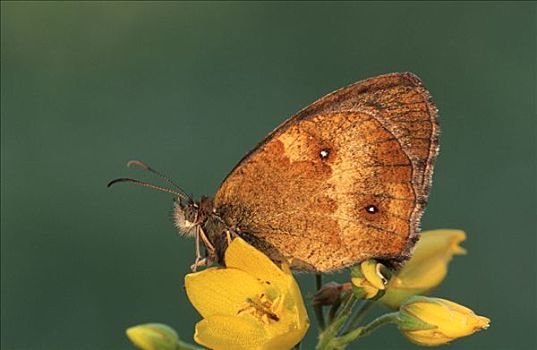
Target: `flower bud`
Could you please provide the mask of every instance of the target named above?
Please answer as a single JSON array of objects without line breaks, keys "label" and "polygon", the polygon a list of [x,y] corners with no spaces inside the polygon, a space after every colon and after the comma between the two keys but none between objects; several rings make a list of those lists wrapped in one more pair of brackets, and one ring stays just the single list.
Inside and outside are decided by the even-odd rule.
[{"label": "flower bud", "polygon": [[144,350],[176,350],[179,344],[179,339],[177,333],[167,325],[155,323],[150,323],[127,328],[126,333],[131,342],[137,347]]},{"label": "flower bud", "polygon": [[385,290],[386,278],[381,274],[380,269],[383,266],[375,260],[368,260],[363,262],[357,267],[353,268],[351,271],[351,281],[353,285],[353,292],[357,298],[370,299],[376,297],[379,292]]},{"label": "flower bud", "polygon": [[404,300],[410,296],[426,293],[441,283],[445,277],[447,273],[448,264],[454,255],[459,255],[467,253],[463,248],[459,246],[460,242],[464,241],[466,237],[462,230],[436,230],[423,232],[420,239],[416,245],[413,255],[409,261],[404,265],[402,269],[393,276],[387,286],[386,294],[379,301],[385,305],[396,310]]},{"label": "flower bud", "polygon": [[409,297],[402,305],[399,312],[398,323],[399,328],[404,335],[412,342],[424,346],[436,346],[445,344],[455,339],[473,334],[475,332],[488,327],[490,321],[488,318],[476,315],[472,310],[463,306],[450,301],[438,298],[431,298],[419,296]]}]

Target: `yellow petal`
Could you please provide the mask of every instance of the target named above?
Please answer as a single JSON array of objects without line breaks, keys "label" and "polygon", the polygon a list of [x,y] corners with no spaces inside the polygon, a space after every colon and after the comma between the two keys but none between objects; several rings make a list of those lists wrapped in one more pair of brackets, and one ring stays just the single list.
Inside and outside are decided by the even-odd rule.
[{"label": "yellow petal", "polygon": [[387,287],[386,293],[380,300],[381,303],[396,310],[402,302],[410,296],[426,294],[441,283],[447,274],[448,264],[454,254],[466,254],[466,251],[458,245],[466,238],[464,232],[459,230],[452,230],[444,229],[423,232],[420,239],[417,244],[413,256],[396,275],[392,277]]},{"label": "yellow petal", "polygon": [[154,345],[149,336],[147,336],[145,331],[140,328],[140,325],[135,327],[127,328],[126,333],[128,337],[135,346],[141,349],[148,350],[156,350]]},{"label": "yellow petal", "polygon": [[199,344],[214,350],[253,350],[264,349],[264,345],[269,341],[267,334],[260,322],[256,322],[252,319],[216,315],[205,319],[197,323],[195,329],[194,340]]},{"label": "yellow petal", "polygon": [[437,286],[445,277],[447,273],[447,264],[451,259],[452,255],[457,254],[464,254],[465,250],[459,245],[466,237],[463,231],[457,230],[434,230],[423,232],[420,239],[416,245],[412,258],[404,266],[398,275],[398,280],[401,283],[400,288],[408,287],[415,288],[432,288]]},{"label": "yellow petal", "polygon": [[179,339],[177,333],[170,327],[164,324],[152,323],[134,326],[127,329],[126,333],[131,342],[137,347],[144,350],[171,350],[176,349]]},{"label": "yellow petal", "polygon": [[227,267],[234,268],[244,271],[268,285],[272,284],[281,290],[286,290],[289,283],[289,277],[265,255],[239,237],[237,237],[232,242],[227,249],[225,253],[225,262]]},{"label": "yellow petal", "polygon": [[[380,300],[382,304],[392,309],[398,309],[401,304],[409,297],[415,295],[427,295],[429,291],[428,288],[393,288],[390,280],[390,283],[384,295]],[[393,277],[392,280],[397,278],[398,277]]]},{"label": "yellow petal", "polygon": [[278,349],[285,350],[290,349],[302,340],[307,330],[307,326],[306,328],[298,328],[294,330],[288,332],[271,338],[269,342],[265,345],[263,349],[270,350]]},{"label": "yellow petal", "polygon": [[185,287],[187,295],[192,304],[203,317],[207,318],[216,314],[231,316],[236,316],[239,310],[244,307],[246,300],[253,297],[261,294],[264,290],[263,285],[255,278],[243,271],[231,268],[210,268],[203,271],[189,274],[185,276]]},{"label": "yellow petal", "polygon": [[366,279],[362,277],[352,277],[351,280],[352,284],[357,287],[362,291],[360,294],[360,298],[370,299],[374,297],[378,294],[379,290],[374,286]]},{"label": "yellow petal", "polygon": [[404,335],[412,342],[418,345],[425,346],[437,346],[446,344],[455,338],[448,337],[441,333],[437,332],[433,330],[420,330],[418,331],[405,332]]},{"label": "yellow petal", "polygon": [[375,288],[379,290],[384,290],[385,288],[384,281],[381,276],[378,268],[380,264],[373,260],[367,260],[362,262],[360,266],[362,272],[364,276],[371,285]]},{"label": "yellow petal", "polygon": [[464,232],[460,230],[446,229],[440,229],[438,230],[431,230],[422,232],[420,239],[417,243],[411,260],[418,262],[430,259],[431,257],[442,256],[461,255],[466,253],[466,250],[458,245],[467,238]]},{"label": "yellow petal", "polygon": [[429,298],[429,302],[415,302],[407,306],[407,311],[425,322],[437,327],[436,331],[448,337],[454,338],[466,336],[488,326],[489,319],[476,315],[473,311],[461,305],[437,298]]},{"label": "yellow petal", "polygon": [[463,316],[466,318],[466,322],[467,327],[472,329],[472,333],[479,330],[488,328],[491,320],[486,317],[480,316],[475,314],[474,311],[464,306],[448,300],[440,299],[445,306],[453,312]]},{"label": "yellow petal", "polygon": [[288,294],[285,301],[288,308],[288,299],[294,304],[291,308],[290,306],[291,311],[295,311],[298,319],[297,322],[297,327],[303,331],[302,338],[309,327],[309,321],[307,313],[299,287],[296,281],[292,276],[291,271],[286,263],[282,265],[282,270],[286,275],[290,276],[290,281],[288,290]]}]

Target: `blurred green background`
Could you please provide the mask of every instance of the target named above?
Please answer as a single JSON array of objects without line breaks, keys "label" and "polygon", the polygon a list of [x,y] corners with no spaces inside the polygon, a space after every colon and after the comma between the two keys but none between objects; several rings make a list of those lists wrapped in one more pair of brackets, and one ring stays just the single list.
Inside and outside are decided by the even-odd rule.
[{"label": "blurred green background", "polygon": [[[461,227],[468,233],[467,256],[454,258],[447,280],[434,294],[454,300],[492,319],[491,329],[454,343],[450,349],[530,349],[536,347],[536,175],[535,171],[536,3],[106,3],[96,2],[62,3],[2,2],[1,13],[1,307],[1,346],[6,349],[131,349],[123,329],[137,323],[160,321],[174,326],[185,340],[191,340],[194,322],[199,318],[182,291],[182,279],[194,257],[192,240],[177,238],[169,217],[171,198],[165,194],[127,185],[106,189],[106,182],[120,175],[155,180],[139,170],[125,168],[127,159],[142,159],[174,178],[193,194],[213,194],[229,170],[260,139],[290,115],[326,93],[357,80],[393,71],[411,71],[422,77],[440,110],[442,136],[430,205],[423,219],[423,228]],[[391,326],[355,345],[361,349],[415,349]],[[312,276],[299,275],[306,296],[311,294]],[[307,350],[313,347],[316,330],[312,328],[305,342]]]}]

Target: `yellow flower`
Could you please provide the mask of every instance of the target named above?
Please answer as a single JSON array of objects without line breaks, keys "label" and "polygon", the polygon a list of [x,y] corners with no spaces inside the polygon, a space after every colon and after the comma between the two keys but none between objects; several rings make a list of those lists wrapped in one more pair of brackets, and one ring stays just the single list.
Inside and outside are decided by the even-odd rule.
[{"label": "yellow flower", "polygon": [[384,290],[386,281],[380,271],[381,264],[374,260],[368,260],[363,262],[357,267],[353,268],[351,271],[351,281],[353,285],[353,290],[357,298],[371,299],[377,295],[379,291]]},{"label": "yellow flower", "polygon": [[399,328],[408,339],[414,343],[424,346],[436,346],[444,344],[458,338],[470,335],[477,331],[488,328],[490,321],[488,318],[476,315],[472,310],[456,303],[444,299],[415,296],[408,299],[401,307],[399,313]]},{"label": "yellow flower", "polygon": [[402,302],[409,296],[426,293],[440,284],[447,274],[447,267],[453,255],[459,255],[467,253],[463,248],[459,246],[460,242],[464,241],[466,237],[464,232],[459,230],[453,230],[443,229],[441,230],[425,231],[416,245],[413,255],[409,261],[404,265],[402,269],[391,278],[385,294],[379,301],[385,305],[396,310]]},{"label": "yellow flower", "polygon": [[193,305],[204,319],[196,324],[194,339],[197,343],[212,349],[240,350],[245,349],[290,349],[302,339],[310,325],[299,288],[286,264],[279,269],[270,259],[240,238],[235,238],[225,252],[226,268],[210,268],[201,272],[188,274],[185,278],[185,286],[188,297]]},{"label": "yellow flower", "polygon": [[179,342],[178,334],[171,328],[163,324],[152,323],[148,324],[140,325],[128,328],[126,331],[128,337],[135,346],[144,350],[176,350]]}]

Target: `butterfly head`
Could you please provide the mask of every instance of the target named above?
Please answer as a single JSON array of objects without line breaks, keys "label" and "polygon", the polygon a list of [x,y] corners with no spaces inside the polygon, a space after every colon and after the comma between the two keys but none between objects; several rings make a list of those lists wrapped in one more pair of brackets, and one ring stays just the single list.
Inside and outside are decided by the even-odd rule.
[{"label": "butterfly head", "polygon": [[173,220],[176,227],[178,231],[182,234],[187,236],[191,236],[194,234],[197,223],[198,216],[199,204],[193,201],[187,203],[183,203],[183,201],[179,200],[174,202],[173,213]]},{"label": "butterfly head", "polygon": [[180,234],[188,236],[193,236],[197,227],[204,224],[207,219],[213,212],[213,203],[210,198],[203,196],[198,202],[190,198],[186,200],[179,198],[174,202],[173,213],[173,217],[174,223]]}]

